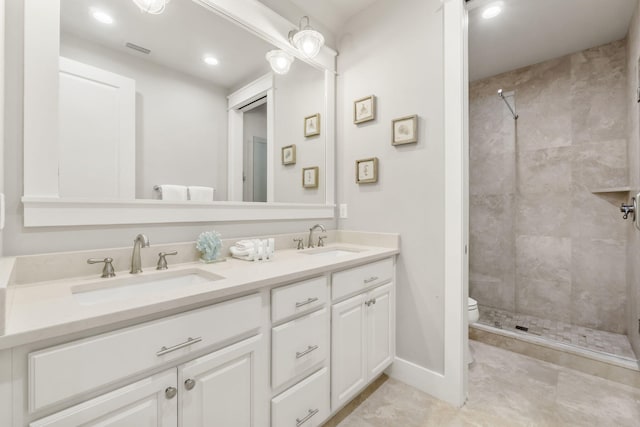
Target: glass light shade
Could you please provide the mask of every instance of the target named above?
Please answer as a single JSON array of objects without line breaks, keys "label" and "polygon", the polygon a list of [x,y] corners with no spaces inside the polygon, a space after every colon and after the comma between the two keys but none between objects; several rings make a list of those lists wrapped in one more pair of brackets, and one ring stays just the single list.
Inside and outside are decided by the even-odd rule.
[{"label": "glass light shade", "polygon": [[305,57],[311,59],[318,55],[325,41],[323,35],[318,31],[311,29],[304,29],[295,33],[292,38],[293,44]]},{"label": "glass light shade", "polygon": [[161,14],[165,10],[166,4],[171,0],[132,0],[140,9],[142,12],[152,14]]},{"label": "glass light shade", "polygon": [[266,58],[269,62],[273,71],[278,74],[286,74],[289,72],[291,65],[294,61],[294,57],[286,52],[281,50],[273,50],[266,53]]}]

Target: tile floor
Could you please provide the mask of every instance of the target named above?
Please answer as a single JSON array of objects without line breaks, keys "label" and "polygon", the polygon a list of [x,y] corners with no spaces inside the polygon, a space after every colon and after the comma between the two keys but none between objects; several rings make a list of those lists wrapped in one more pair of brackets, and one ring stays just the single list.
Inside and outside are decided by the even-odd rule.
[{"label": "tile floor", "polygon": [[[562,343],[572,345],[594,351],[617,356],[633,360],[637,360],[626,335],[617,334],[583,327],[522,314],[518,314],[503,310],[479,305],[480,317],[479,323],[519,333],[534,335]],[[528,331],[517,330],[515,325],[527,327]]]},{"label": "tile floor", "polygon": [[347,415],[339,413],[337,417],[329,421],[325,426],[354,427],[455,427],[469,426],[506,427],[532,426],[567,427],[576,426],[613,427],[640,426],[640,389],[585,374],[485,344],[473,341],[471,343],[476,360],[469,370],[469,399],[463,408],[457,409],[409,386],[392,379],[379,381],[376,388],[362,402],[356,401],[355,408]]}]

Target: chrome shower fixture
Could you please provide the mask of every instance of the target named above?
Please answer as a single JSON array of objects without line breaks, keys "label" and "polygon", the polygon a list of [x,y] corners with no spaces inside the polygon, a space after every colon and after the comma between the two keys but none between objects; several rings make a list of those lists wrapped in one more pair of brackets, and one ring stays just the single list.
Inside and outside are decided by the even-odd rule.
[{"label": "chrome shower fixture", "polygon": [[517,120],[519,116],[515,111],[515,109],[510,105],[503,92],[503,89],[499,89],[498,91],[498,95],[505,103],[512,114],[514,120]]}]

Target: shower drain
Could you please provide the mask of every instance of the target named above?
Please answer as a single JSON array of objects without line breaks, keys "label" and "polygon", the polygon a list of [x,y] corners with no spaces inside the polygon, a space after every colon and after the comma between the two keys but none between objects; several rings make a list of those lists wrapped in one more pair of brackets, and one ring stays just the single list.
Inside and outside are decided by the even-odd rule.
[{"label": "shower drain", "polygon": [[529,328],[524,326],[516,325],[515,328],[522,331],[527,332],[528,332]]}]

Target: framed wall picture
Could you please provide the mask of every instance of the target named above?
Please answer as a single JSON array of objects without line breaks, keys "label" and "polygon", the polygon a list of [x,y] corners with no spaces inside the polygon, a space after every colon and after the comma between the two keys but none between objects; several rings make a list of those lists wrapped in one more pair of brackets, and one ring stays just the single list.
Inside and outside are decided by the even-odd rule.
[{"label": "framed wall picture", "polygon": [[282,148],[281,156],[282,158],[282,164],[285,165],[292,165],[296,163],[296,148],[295,144],[283,147]]},{"label": "framed wall picture", "polygon": [[356,184],[371,183],[376,183],[378,180],[378,158],[374,157],[375,158],[371,158],[359,160],[356,161]]},{"label": "framed wall picture", "polygon": [[411,143],[416,143],[418,140],[418,115],[412,115],[392,120],[392,145],[399,145]]},{"label": "framed wall picture", "polygon": [[369,121],[375,119],[375,99],[376,99],[374,95],[371,95],[354,101],[354,124],[357,124]]},{"label": "framed wall picture", "polygon": [[304,136],[309,137],[313,136],[320,135],[320,113],[315,114],[304,118]]},{"label": "framed wall picture", "polygon": [[319,167],[308,167],[302,169],[302,183],[304,188],[318,188],[319,176]]}]

